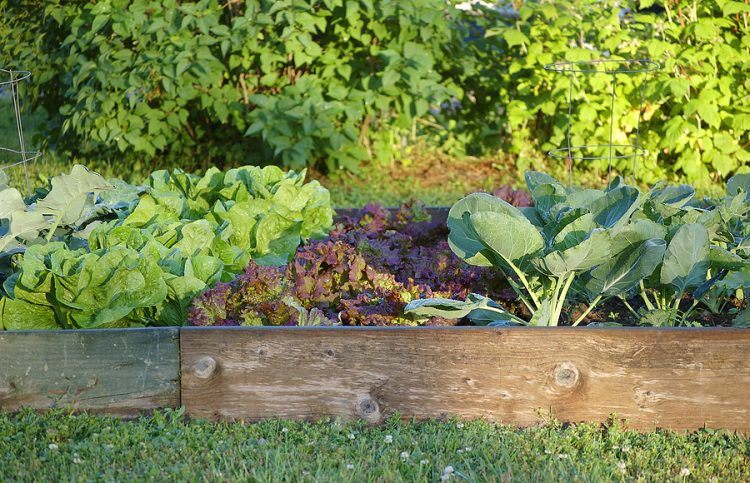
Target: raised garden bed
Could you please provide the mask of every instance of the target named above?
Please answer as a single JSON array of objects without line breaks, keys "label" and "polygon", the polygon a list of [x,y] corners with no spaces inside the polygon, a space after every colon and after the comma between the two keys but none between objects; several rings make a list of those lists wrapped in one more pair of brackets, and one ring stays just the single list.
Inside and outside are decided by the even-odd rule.
[{"label": "raised garden bed", "polygon": [[459,417],[482,418],[520,426],[534,425],[555,418],[563,422],[604,421],[614,413],[631,427],[644,430],[660,427],[687,431],[705,427],[750,432],[750,330],[726,328],[494,328],[466,327],[392,328],[343,327],[327,328],[267,327],[184,328],[172,328],[0,333],[0,409],[11,410],[26,406],[42,409],[60,406],[130,416],[161,407],[185,406],[186,414],[196,418],[256,420],[270,418],[314,419],[323,417],[360,418],[375,423],[396,412],[405,418]]},{"label": "raised garden bed", "polygon": [[[17,194],[6,190],[17,205],[9,220],[36,218],[34,237],[7,232],[0,324],[6,329],[102,327],[106,330],[2,331],[0,335],[0,409],[67,407],[129,416],[156,408],[184,406],[190,416],[229,419],[356,417],[375,423],[396,412],[405,417],[479,417],[524,426],[555,418],[565,422],[604,421],[614,413],[638,429],[710,427],[750,432],[750,330],[719,326],[748,321],[744,292],[750,285],[750,176],[733,180],[721,201],[696,200],[693,188],[657,186],[645,194],[618,179],[604,190],[569,190],[542,173],[530,173],[527,180],[534,206],[523,192],[469,195],[449,210],[407,205],[395,211],[372,205],[363,211],[340,210],[334,227],[326,190],[316,184],[304,185],[300,176],[250,167],[224,174],[212,170],[203,177],[155,172],[146,191],[122,185],[114,198],[96,197],[98,190],[117,191],[114,186],[77,166],[69,177],[91,185],[73,196],[85,203],[97,201],[89,214],[104,218],[90,231],[76,221],[79,217],[41,213]],[[265,238],[279,220],[296,220],[269,240]],[[122,329],[134,325],[185,325],[193,327]],[[600,327],[615,322],[663,327]],[[64,196],[53,188],[42,200]],[[668,326],[699,324],[708,328],[673,328]],[[242,231],[251,220],[257,229]]]}]

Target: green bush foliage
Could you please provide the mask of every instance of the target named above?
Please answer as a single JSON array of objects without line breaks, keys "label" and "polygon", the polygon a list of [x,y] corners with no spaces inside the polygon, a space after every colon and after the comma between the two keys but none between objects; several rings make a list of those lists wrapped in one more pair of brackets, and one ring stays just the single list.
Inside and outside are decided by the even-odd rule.
[{"label": "green bush foliage", "polygon": [[[711,182],[745,170],[750,157],[750,76],[745,75],[750,58],[750,4],[733,0],[620,2],[585,0],[577,2],[520,1],[516,18],[479,4],[465,12],[442,0],[358,0],[134,1],[0,0],[0,25],[7,34],[0,49],[4,66],[32,69],[35,74],[30,93],[33,104],[51,112],[50,131],[62,127],[54,142],[80,155],[110,156],[119,151],[127,156],[178,160],[185,167],[227,162],[280,163],[294,169],[321,162],[329,169],[354,168],[362,159],[392,160],[405,144],[420,136],[450,152],[480,154],[500,148],[515,154],[520,170],[538,163],[538,153],[566,144],[568,76],[542,70],[545,64],[562,60],[650,58],[662,64],[662,70],[650,76],[646,89],[640,143],[648,151],[637,174],[645,183],[680,175],[695,184]],[[572,145],[604,143],[609,137],[610,75],[576,76],[571,135]],[[638,118],[642,76],[619,76],[616,88],[614,143],[632,142]],[[607,160],[583,162],[575,168],[604,171]],[[631,160],[625,158],[614,165],[620,173],[629,173]]]},{"label": "green bush foliage", "polygon": [[27,1],[4,3],[3,29],[14,33],[2,47],[4,62],[35,70],[32,101],[53,113],[62,127],[61,141],[65,147],[85,153],[106,154],[116,146],[122,153],[169,154],[186,166],[209,161],[278,161],[289,167],[302,168],[324,158],[329,168],[353,167],[366,156],[370,129],[385,125],[410,127],[415,118],[426,115],[430,106],[458,93],[438,72],[443,46],[453,35],[443,0],[356,1],[250,0],[243,2],[203,0],[196,2],[107,0],[98,2]]},{"label": "green bush foliage", "polygon": [[[515,152],[523,154],[532,146],[546,151],[565,144],[569,76],[545,71],[543,65],[560,60],[580,61],[604,58],[650,58],[660,63],[663,68],[648,79],[643,112],[641,145],[649,151],[638,172],[639,178],[647,182],[654,182],[667,176],[682,175],[694,183],[704,183],[728,177],[750,161],[750,79],[746,69],[750,62],[749,5],[740,1],[708,0],[697,2],[640,0],[627,12],[621,2],[523,2],[516,21],[507,21],[486,31],[487,36],[500,41],[484,65],[495,65],[497,101],[505,109],[486,121],[507,134]],[[609,135],[608,113],[611,99],[611,78],[603,74],[583,78],[579,73],[576,82],[571,131],[571,145],[607,143]],[[614,143],[632,142],[637,122],[643,76],[621,76],[616,87]],[[587,163],[584,168],[606,169],[607,160]],[[624,159],[616,166],[621,172],[630,173],[630,160]],[[663,8],[657,13],[640,13],[639,9],[655,6]],[[477,55],[488,55],[489,49],[477,50]]]}]

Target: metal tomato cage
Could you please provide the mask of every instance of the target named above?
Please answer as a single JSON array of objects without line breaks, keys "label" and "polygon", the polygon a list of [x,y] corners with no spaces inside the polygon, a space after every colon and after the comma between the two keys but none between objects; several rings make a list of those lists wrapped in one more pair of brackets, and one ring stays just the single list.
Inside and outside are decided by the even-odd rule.
[{"label": "metal tomato cage", "polygon": [[25,141],[21,117],[21,113],[19,97],[19,84],[31,78],[31,72],[18,70],[4,69],[0,68],[0,98],[4,98],[9,94],[12,100],[13,105],[15,122],[18,138],[18,147],[0,146],[0,170],[4,170],[12,167],[23,165],[27,194],[31,196],[31,188],[29,176],[28,165],[42,155],[41,151],[27,151]]},{"label": "metal tomato cage", "polygon": [[[608,159],[608,184],[611,178],[613,160],[632,158],[631,175],[635,178],[638,157],[646,154],[646,150],[639,145],[641,119],[643,115],[643,108],[646,88],[648,81],[649,73],[660,70],[660,64],[649,59],[628,59],[624,60],[606,59],[585,61],[567,61],[544,65],[545,70],[569,75],[566,147],[550,150],[547,154],[556,159],[565,160],[569,174],[569,184],[572,185],[573,169],[574,161]],[[597,75],[611,76],[610,94],[611,98],[609,117],[609,142],[605,144],[585,144],[575,146],[571,145],[571,120],[573,107],[574,87],[578,75],[590,76]],[[616,88],[619,76],[636,76],[642,75],[640,86],[640,99],[633,144],[619,144],[613,143]],[[603,151],[607,154],[595,154]]]}]

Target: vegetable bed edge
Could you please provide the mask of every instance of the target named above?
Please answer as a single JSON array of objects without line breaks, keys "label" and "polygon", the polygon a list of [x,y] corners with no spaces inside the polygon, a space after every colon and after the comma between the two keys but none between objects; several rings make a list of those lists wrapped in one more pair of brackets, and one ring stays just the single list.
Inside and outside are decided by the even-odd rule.
[{"label": "vegetable bed edge", "polygon": [[689,431],[705,427],[750,433],[750,410],[745,403],[750,397],[750,331],[739,328],[565,327],[184,327],[180,328],[108,329],[52,331],[5,331],[0,336],[0,409],[15,410],[24,406],[45,409],[59,406],[131,417],[158,408],[184,406],[189,417],[249,421],[271,418],[316,419],[323,417],[360,418],[377,424],[395,412],[406,418],[457,417],[482,418],[519,426],[537,425],[554,417],[563,422],[604,422],[613,415],[626,421],[631,428],[646,430],[658,427]]}]

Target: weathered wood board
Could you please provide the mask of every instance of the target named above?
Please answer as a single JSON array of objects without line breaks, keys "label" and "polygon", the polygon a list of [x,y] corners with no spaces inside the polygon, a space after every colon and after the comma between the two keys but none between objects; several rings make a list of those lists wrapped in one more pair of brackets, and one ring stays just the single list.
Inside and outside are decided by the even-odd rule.
[{"label": "weathered wood board", "polygon": [[130,416],[156,408],[179,407],[179,330],[175,328],[153,329],[108,329],[100,330],[0,332],[0,409],[13,410],[23,407],[42,409],[60,407],[101,412],[123,416]]},{"label": "weathered wood board", "polygon": [[682,430],[709,427],[750,432],[750,330],[736,329],[568,328],[187,328],[181,330],[182,403],[193,417],[255,420],[272,417],[306,419],[323,417],[362,418],[377,423],[396,410],[404,417],[441,417],[449,415],[488,419],[521,426],[537,424],[552,416],[564,422],[605,421],[614,413],[631,427],[644,430],[660,427]]}]

